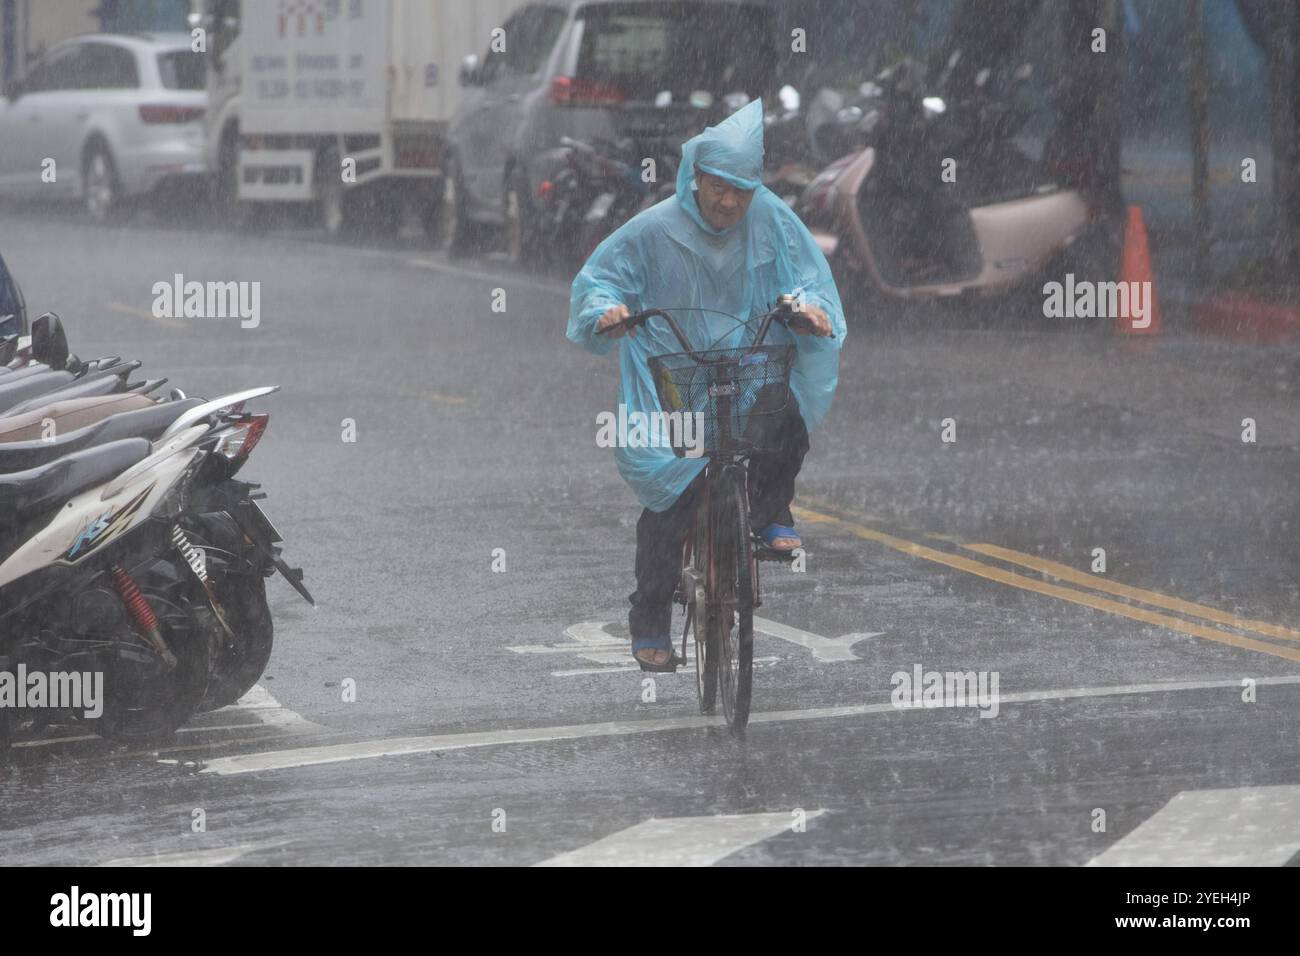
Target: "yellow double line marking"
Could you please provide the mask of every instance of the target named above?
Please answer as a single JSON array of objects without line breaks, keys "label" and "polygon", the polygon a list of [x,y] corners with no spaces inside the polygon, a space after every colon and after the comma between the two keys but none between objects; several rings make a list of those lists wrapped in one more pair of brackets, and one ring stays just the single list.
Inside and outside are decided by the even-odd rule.
[{"label": "yellow double line marking", "polygon": [[[1267,654],[1300,663],[1300,649],[1258,640],[1091,593],[1039,580],[990,564],[900,538],[843,518],[800,507],[792,509],[801,521],[838,527],[860,538],[883,544],[897,551],[1003,584],[1224,644]],[[1238,629],[1300,643],[1300,631],[1274,624],[1243,618],[1215,609],[1151,591],[1132,587],[1086,574],[1062,564],[992,545],[980,544],[960,544],[963,549],[1034,570],[1056,579]]]},{"label": "yellow double line marking", "polygon": [[133,317],[146,319],[171,328],[185,328],[187,323],[165,316],[155,316],[150,312],[119,303],[108,303],[108,308],[112,311]]}]

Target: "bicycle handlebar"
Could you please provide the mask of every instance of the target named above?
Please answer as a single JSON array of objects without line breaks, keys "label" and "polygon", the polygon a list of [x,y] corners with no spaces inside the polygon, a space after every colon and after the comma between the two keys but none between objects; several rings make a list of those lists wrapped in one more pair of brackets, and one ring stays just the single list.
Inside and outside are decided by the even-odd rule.
[{"label": "bicycle handlebar", "polygon": [[[762,344],[774,319],[789,327],[793,325],[811,326],[811,320],[801,314],[795,306],[791,296],[782,296],[777,306],[763,316],[761,326],[753,344],[756,347]],[[621,327],[633,328],[644,325],[647,320],[656,316],[662,316],[667,322],[685,352],[694,351],[678,324],[670,313],[662,309],[651,309],[633,313],[626,318],[603,329],[597,329],[596,334],[602,335]],[[829,337],[836,338],[833,329]]]}]

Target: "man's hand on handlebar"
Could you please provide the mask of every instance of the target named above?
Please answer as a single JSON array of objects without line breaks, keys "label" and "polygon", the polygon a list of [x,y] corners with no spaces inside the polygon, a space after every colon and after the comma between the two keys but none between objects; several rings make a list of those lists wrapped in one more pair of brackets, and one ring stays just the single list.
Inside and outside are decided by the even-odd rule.
[{"label": "man's hand on handlebar", "polygon": [[[608,308],[598,321],[596,328],[597,333],[602,333],[627,319],[631,314],[628,308],[623,303]],[[609,337],[617,339],[626,334],[636,335],[636,328],[632,326],[619,326],[608,333]]]},{"label": "man's hand on handlebar", "polygon": [[831,337],[833,333],[831,322],[826,312],[816,305],[805,303],[788,323],[790,330],[796,334],[803,335],[811,334],[820,337]]}]

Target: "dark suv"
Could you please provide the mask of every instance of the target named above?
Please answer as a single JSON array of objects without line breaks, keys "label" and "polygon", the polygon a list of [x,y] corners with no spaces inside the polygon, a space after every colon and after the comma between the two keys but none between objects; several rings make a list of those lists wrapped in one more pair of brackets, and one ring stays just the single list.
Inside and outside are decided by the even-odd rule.
[{"label": "dark suv", "polygon": [[722,103],[773,95],[780,45],[774,9],[768,0],[539,0],[521,7],[503,26],[504,33],[482,59],[470,56],[461,67],[462,101],[449,131],[447,233],[454,252],[469,248],[486,227],[504,227],[511,257],[527,256],[537,243],[536,222],[538,188],[547,172],[539,167],[567,136],[582,140],[671,142],[673,148],[722,116]]}]

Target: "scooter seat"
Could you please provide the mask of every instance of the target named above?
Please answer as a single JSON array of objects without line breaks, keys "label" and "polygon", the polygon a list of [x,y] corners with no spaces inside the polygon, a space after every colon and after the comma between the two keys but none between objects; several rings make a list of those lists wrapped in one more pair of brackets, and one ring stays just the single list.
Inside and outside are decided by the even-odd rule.
[{"label": "scooter seat", "polygon": [[48,441],[43,438],[25,441],[0,443],[0,473],[11,472],[40,467],[74,452],[100,446],[127,438],[140,437],[154,441],[183,413],[203,403],[201,399],[193,399],[155,404],[145,408],[120,412],[79,429],[63,433]]},{"label": "scooter seat", "polygon": [[15,473],[0,474],[0,523],[11,524],[60,506],[69,499],[112,478],[146,458],[151,452],[152,444],[145,438],[130,438],[75,453],[43,466]]},{"label": "scooter seat", "polygon": [[15,368],[0,368],[0,375],[7,376],[0,379],[0,383],[7,385],[13,384],[32,375],[52,371],[49,367],[40,363],[31,363],[27,365]]},{"label": "scooter seat", "polygon": [[33,375],[27,376],[11,384],[0,384],[0,415],[11,408],[43,393],[74,382],[74,377],[70,372],[57,371],[49,371]]},{"label": "scooter seat", "polygon": [[5,414],[11,416],[21,414],[51,403],[78,398],[95,397],[125,392],[127,373],[121,375],[105,374],[84,377],[64,386],[34,396],[9,408]]},{"label": "scooter seat", "polygon": [[0,417],[0,443],[29,441],[44,438],[46,434],[46,419],[53,423],[55,434],[72,432],[120,412],[152,407],[158,403],[146,396],[135,393],[121,393],[114,395],[55,401],[20,415]]}]

